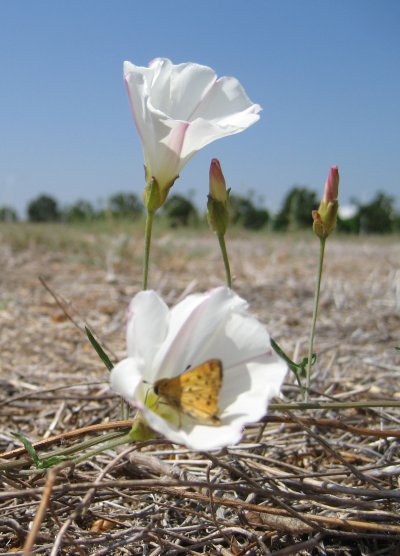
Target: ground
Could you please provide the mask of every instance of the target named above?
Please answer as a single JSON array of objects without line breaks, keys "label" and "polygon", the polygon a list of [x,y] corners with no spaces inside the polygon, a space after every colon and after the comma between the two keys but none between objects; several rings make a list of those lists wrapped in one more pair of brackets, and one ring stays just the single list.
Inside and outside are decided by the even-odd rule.
[{"label": "ground", "polygon": [[[327,244],[314,351],[318,354],[313,373],[311,401],[358,406],[310,409],[295,407],[302,399],[293,375],[289,373],[280,399],[273,405],[264,421],[248,427],[240,444],[215,453],[194,453],[159,439],[108,450],[74,465],[68,459],[49,470],[35,469],[25,452],[8,453],[22,444],[12,433],[21,433],[32,442],[44,441],[36,447],[40,459],[71,447],[83,455],[100,436],[117,438],[126,431],[127,423],[121,423],[121,402],[109,389],[108,372],[88,341],[83,328],[89,324],[114,362],[125,356],[125,321],[128,302],[141,287],[142,234],[140,229],[114,224],[104,228],[18,224],[0,226],[0,420],[1,482],[0,553],[20,554],[30,554],[221,554],[225,555],[290,554],[400,554],[399,489],[400,390],[399,386],[400,346],[400,238],[332,237]],[[227,240],[236,291],[249,301],[251,312],[260,319],[289,356],[298,361],[306,357],[320,241],[311,235],[246,234],[235,230]],[[171,231],[155,228],[149,284],[171,305],[187,294],[224,284],[224,272],[216,239],[205,230]]]}]

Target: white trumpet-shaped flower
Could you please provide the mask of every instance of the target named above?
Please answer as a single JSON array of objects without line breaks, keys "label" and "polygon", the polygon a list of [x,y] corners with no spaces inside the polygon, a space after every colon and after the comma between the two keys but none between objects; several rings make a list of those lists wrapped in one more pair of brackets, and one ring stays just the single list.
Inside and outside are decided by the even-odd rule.
[{"label": "white trumpet-shaped flower", "polygon": [[217,77],[214,71],[209,67],[193,63],[172,64],[170,60],[163,58],[157,58],[146,67],[137,66],[129,62],[124,62],[124,75],[133,114],[143,147],[146,172],[146,180],[148,184],[153,180],[157,182],[160,192],[160,205],[164,202],[170,188],[186,163],[196,152],[216,139],[241,132],[257,121],[261,107],[250,100],[238,80],[232,77]]},{"label": "white trumpet-shaped flower", "polygon": [[[128,357],[117,364],[111,371],[111,387],[140,411],[150,428],[163,435],[172,442],[185,445],[194,450],[211,450],[239,442],[244,424],[258,421],[266,413],[269,400],[278,394],[287,369],[285,364],[271,348],[269,336],[264,326],[247,312],[247,302],[225,286],[204,293],[190,295],[170,310],[165,303],[154,291],[141,291],[131,301],[127,332]],[[214,424],[206,424],[190,415],[181,408],[169,405],[168,400],[155,395],[154,386],[160,379],[171,379],[212,359],[220,360],[223,371],[222,383],[218,396],[218,413]]]}]

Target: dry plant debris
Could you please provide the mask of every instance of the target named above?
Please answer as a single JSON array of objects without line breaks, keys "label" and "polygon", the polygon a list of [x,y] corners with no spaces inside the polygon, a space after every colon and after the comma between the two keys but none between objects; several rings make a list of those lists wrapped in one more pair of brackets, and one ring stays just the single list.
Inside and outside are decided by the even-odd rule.
[{"label": "dry plant debris", "polygon": [[[0,451],[20,450],[1,459],[0,526],[0,554],[81,555],[126,555],[220,554],[224,556],[265,555],[400,555],[399,485],[400,395],[399,385],[400,355],[394,348],[400,344],[400,242],[374,238],[334,239],[328,243],[315,348],[319,356],[314,371],[312,400],[339,402],[389,400],[386,407],[298,410],[271,410],[265,420],[246,429],[241,444],[219,452],[197,454],[159,439],[109,450],[73,466],[67,460],[47,470],[36,470],[12,432],[19,432],[38,445],[40,458],[100,435],[122,434],[127,424],[120,421],[120,400],[109,390],[108,373],[83,334],[83,323],[89,323],[114,361],[124,356],[124,316],[130,298],[141,288],[140,235],[78,233],[61,229],[47,242],[39,234],[28,240],[0,228],[0,348],[1,352]],[[318,244],[311,236],[250,235],[231,239],[228,244],[236,288],[278,342],[297,360],[306,355]],[[200,291],[223,283],[224,273],[213,237],[163,233],[155,242],[150,283],[172,304],[191,291]],[[301,400],[292,376],[288,376],[280,404]],[[69,320],[39,280],[42,275],[76,324]]]}]

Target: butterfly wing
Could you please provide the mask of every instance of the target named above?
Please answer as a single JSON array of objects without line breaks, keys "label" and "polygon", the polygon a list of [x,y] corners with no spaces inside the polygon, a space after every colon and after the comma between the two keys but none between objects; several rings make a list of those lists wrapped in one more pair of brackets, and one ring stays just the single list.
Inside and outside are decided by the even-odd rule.
[{"label": "butterfly wing", "polygon": [[219,425],[220,421],[217,415],[219,411],[218,402],[219,395],[222,384],[222,362],[218,359],[211,359],[198,366],[185,372],[178,376],[171,379],[159,379],[154,385],[154,390],[156,394],[164,398],[167,403],[185,414],[202,423],[212,425]]},{"label": "butterfly wing", "polygon": [[220,421],[218,417],[219,409],[218,404],[220,391],[222,384],[222,364],[220,360],[216,359],[212,359],[180,375],[181,394],[180,405],[181,411],[202,423],[214,425],[219,425]]},{"label": "butterfly wing", "polygon": [[170,379],[160,379],[155,382],[153,388],[156,395],[161,397],[165,399],[168,404],[179,409],[181,405],[181,391],[180,376]]}]

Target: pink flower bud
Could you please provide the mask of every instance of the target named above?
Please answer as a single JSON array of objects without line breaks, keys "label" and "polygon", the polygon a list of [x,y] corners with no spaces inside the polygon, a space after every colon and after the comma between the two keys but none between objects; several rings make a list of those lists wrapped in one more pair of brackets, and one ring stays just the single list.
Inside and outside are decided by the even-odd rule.
[{"label": "pink flower bud", "polygon": [[335,201],[338,197],[339,179],[339,172],[337,166],[332,166],[325,184],[324,201],[327,203]]},{"label": "pink flower bud", "polygon": [[335,229],[336,225],[338,206],[339,171],[337,166],[332,166],[325,184],[324,195],[322,199],[318,210],[312,211],[313,223],[313,230],[316,235],[322,239],[326,239],[332,232]]},{"label": "pink flower bud", "polygon": [[222,236],[225,234],[229,221],[229,190],[227,190],[224,176],[222,172],[220,164],[217,159],[212,159],[210,167],[209,178],[209,192],[207,206],[207,211],[208,221],[211,228],[218,236]]},{"label": "pink flower bud", "polygon": [[210,167],[209,178],[209,193],[213,200],[224,203],[228,200],[228,195],[226,187],[225,179],[218,159],[212,159]]}]

